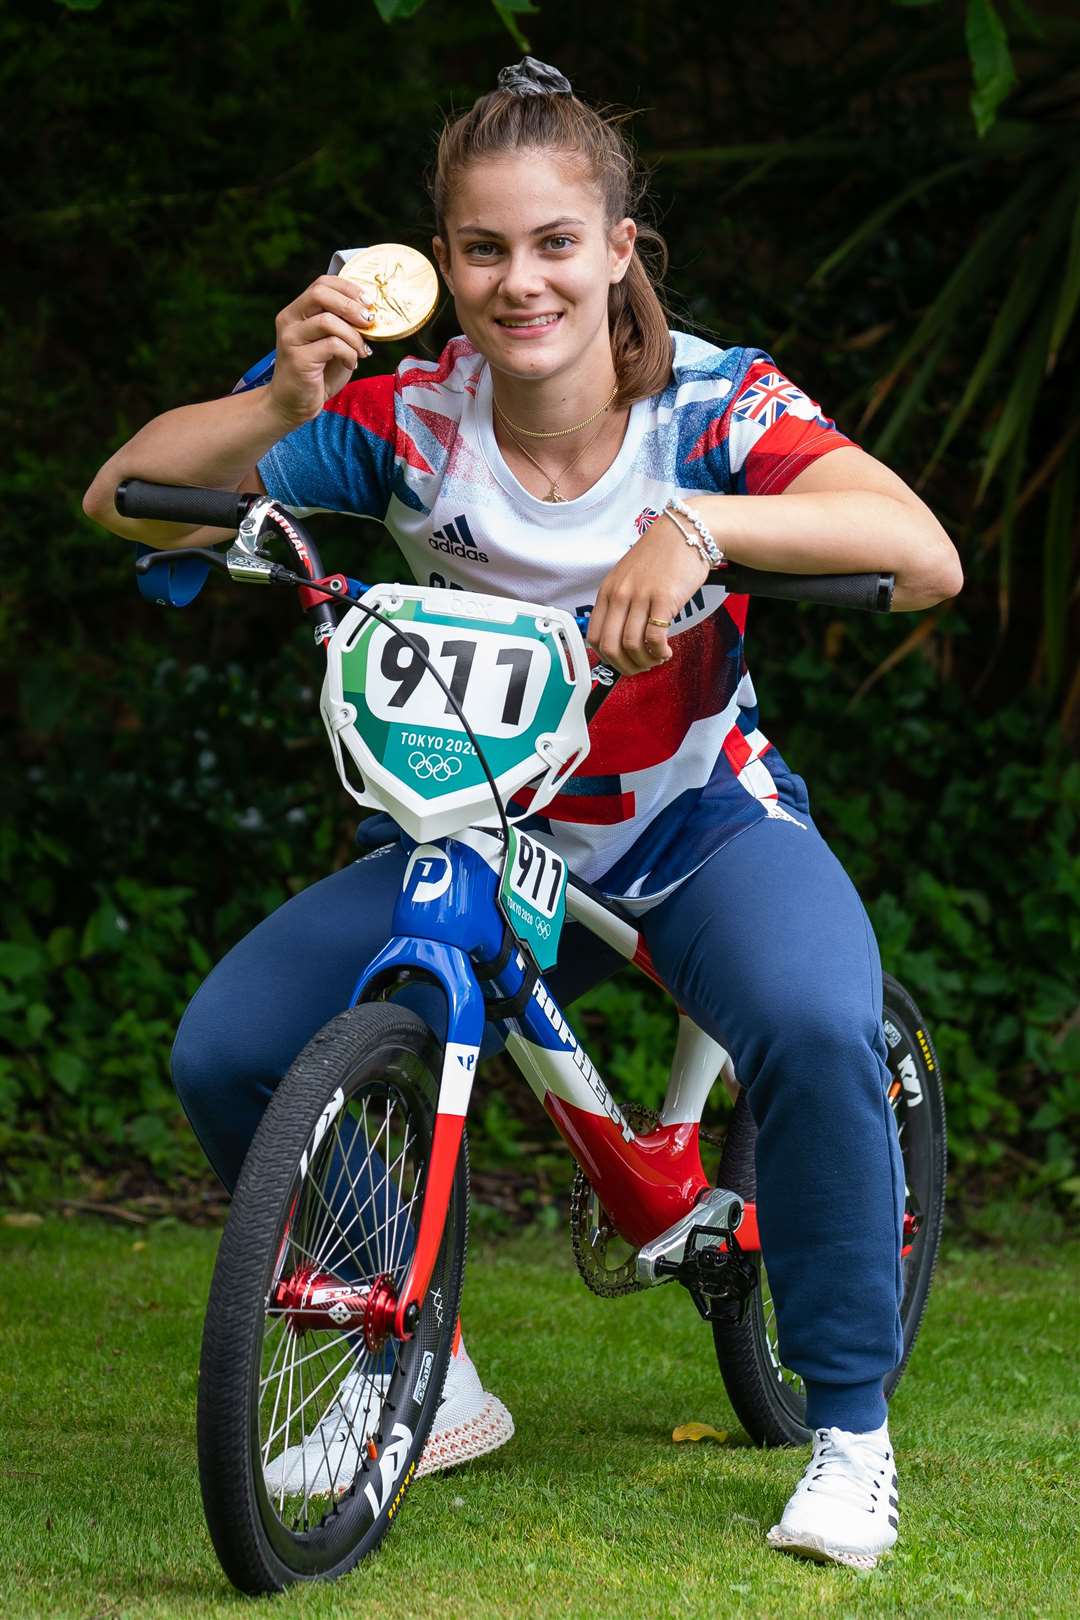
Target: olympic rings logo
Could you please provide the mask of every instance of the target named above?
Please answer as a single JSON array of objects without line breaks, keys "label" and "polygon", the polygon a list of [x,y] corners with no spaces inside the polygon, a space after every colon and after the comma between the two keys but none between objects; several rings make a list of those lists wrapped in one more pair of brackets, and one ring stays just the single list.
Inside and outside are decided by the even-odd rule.
[{"label": "olympic rings logo", "polygon": [[463,765],[459,757],[446,757],[436,754],[427,755],[418,750],[408,756],[407,765],[421,780],[428,779],[443,783],[460,773]]},{"label": "olympic rings logo", "polygon": [[537,918],[534,924],[534,928],[537,935],[541,940],[546,940],[550,937],[551,931],[551,925],[547,922],[541,919]]}]

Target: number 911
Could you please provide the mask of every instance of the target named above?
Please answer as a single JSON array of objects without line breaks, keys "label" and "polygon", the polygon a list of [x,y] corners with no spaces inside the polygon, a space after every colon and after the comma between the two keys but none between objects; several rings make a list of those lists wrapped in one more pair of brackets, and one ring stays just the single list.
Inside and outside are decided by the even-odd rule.
[{"label": "number 911", "polygon": [[380,627],[373,636],[366,677],[368,707],[380,719],[459,730],[463,729],[450,699],[430,673],[424,660],[430,660],[477,733],[498,737],[514,736],[525,730],[534,718],[550,662],[546,646],[522,639],[433,625],[420,630],[408,629],[399,637]]}]

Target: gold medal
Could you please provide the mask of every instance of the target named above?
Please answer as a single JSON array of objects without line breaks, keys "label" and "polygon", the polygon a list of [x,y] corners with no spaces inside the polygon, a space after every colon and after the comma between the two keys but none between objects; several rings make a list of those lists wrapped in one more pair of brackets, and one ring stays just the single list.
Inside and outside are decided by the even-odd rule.
[{"label": "gold medal", "polygon": [[403,338],[415,333],[431,318],[438,300],[439,284],[436,269],[421,253],[407,246],[391,243],[372,246],[358,251],[345,263],[339,273],[343,278],[355,282],[362,288],[377,311],[374,324],[363,329],[363,337],[376,341]]}]

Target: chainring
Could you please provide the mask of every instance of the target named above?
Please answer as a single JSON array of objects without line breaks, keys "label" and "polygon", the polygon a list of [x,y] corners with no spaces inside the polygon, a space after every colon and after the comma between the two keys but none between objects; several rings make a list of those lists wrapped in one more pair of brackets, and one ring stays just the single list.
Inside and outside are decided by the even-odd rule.
[{"label": "chainring", "polygon": [[[572,1249],[579,1273],[588,1288],[600,1297],[617,1297],[641,1290],[643,1285],[636,1278],[637,1249],[621,1262],[608,1262],[608,1246],[623,1243],[583,1171],[578,1167],[575,1172],[570,1195],[570,1230]],[[632,1103],[621,1110],[634,1134],[650,1134],[660,1123],[659,1113]],[[718,1148],[723,1145],[724,1135],[701,1128],[700,1140]]]}]

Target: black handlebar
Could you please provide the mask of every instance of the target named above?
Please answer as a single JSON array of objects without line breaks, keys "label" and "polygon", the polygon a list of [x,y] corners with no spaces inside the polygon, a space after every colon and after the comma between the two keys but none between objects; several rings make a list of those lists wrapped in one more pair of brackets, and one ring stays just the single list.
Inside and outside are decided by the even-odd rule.
[{"label": "black handlebar", "polygon": [[732,563],[710,576],[713,582],[722,584],[731,594],[745,594],[768,598],[809,602],[822,605],[884,613],[890,611],[894,584],[894,575],[881,573],[821,575],[804,575],[770,572]]},{"label": "black handlebar", "polygon": [[147,519],[236,530],[256,496],[252,494],[195,487],[168,486],[129,478],[119,485],[114,498],[117,511],[123,516],[134,519]]},{"label": "black handlebar", "polygon": [[[884,613],[890,610],[895,577],[884,573],[817,575],[788,574],[755,569],[733,562],[710,576],[713,583],[722,584],[729,593],[815,603],[822,605]],[[236,530],[257,494],[163,485],[130,478],[119,485],[115,497],[116,509],[124,516]],[[300,522],[281,513],[276,520],[289,539],[308,578],[323,578],[322,566],[313,543]]]}]

